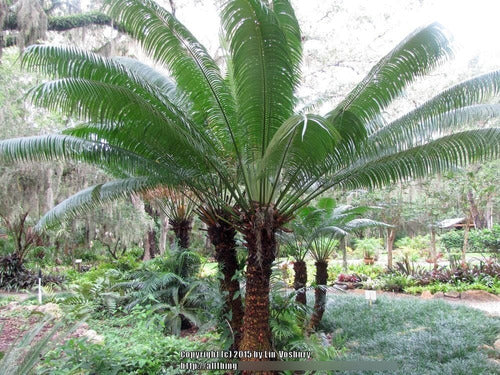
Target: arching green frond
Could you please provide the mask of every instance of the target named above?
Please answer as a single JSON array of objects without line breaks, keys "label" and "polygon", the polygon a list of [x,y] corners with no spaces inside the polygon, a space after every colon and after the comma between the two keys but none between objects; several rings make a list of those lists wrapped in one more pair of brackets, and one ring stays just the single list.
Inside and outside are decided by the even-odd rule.
[{"label": "arching green frond", "polygon": [[373,227],[392,227],[392,225],[382,222],[370,219],[362,218],[358,218],[352,220],[347,223],[346,224],[346,231],[348,232],[352,232],[356,230],[368,228]]},{"label": "arching green frond", "polygon": [[167,129],[177,125],[176,132],[184,131],[179,124],[180,119],[173,114],[158,108],[127,88],[103,82],[99,82],[80,78],[64,78],[57,80],[46,82],[32,88],[28,93],[28,97],[37,105],[53,110],[58,110],[70,115],[76,116],[81,119],[103,124],[113,125],[118,123],[129,122],[143,123],[145,120],[149,123],[155,122],[160,123]]},{"label": "arching green frond", "polygon": [[384,139],[390,143],[398,140],[410,139],[418,135],[424,138],[433,132],[445,129],[456,129],[456,125],[467,124],[473,121],[485,120],[498,116],[499,105],[481,105],[500,93],[500,71],[495,71],[478,76],[458,84],[444,91],[412,111],[370,135],[371,139],[384,144]]},{"label": "arching green frond", "polygon": [[375,65],[364,80],[356,86],[346,98],[332,111],[326,115],[339,129],[344,129],[340,132],[347,135],[346,140],[355,140],[363,133],[365,126],[396,98],[408,84],[434,67],[447,56],[451,55],[451,49],[443,28],[438,24],[434,23],[411,34]]},{"label": "arching green frond", "polygon": [[349,234],[349,232],[344,229],[334,225],[328,225],[330,226],[325,226],[318,229],[316,234],[322,235],[325,236],[325,235],[330,236],[337,236],[341,237],[345,236]]},{"label": "arching green frond", "polygon": [[[285,179],[290,182],[294,179],[293,175],[298,169],[305,170],[312,174],[324,165],[324,161],[331,153],[340,139],[338,134],[329,121],[320,116],[314,115],[295,115],[286,120],[273,136],[259,165],[261,166],[260,173],[257,173],[258,178],[266,178],[266,176],[275,176],[275,178],[283,178],[282,171],[284,171]],[[270,198],[274,198],[274,191],[278,189],[277,183],[273,185],[274,190]],[[282,195],[287,191],[281,191]]]},{"label": "arching green frond", "polygon": [[173,103],[179,108],[183,109],[183,113],[188,113],[192,108],[192,103],[190,103],[188,96],[181,90],[173,80],[149,66],[135,59],[126,57],[114,57],[113,60],[126,67],[138,77],[144,81],[155,87]]},{"label": "arching green frond", "polygon": [[443,172],[459,166],[488,159],[500,157],[500,128],[489,128],[464,131],[449,135],[409,149],[392,153],[386,152],[381,156],[366,160],[362,160],[348,168],[337,173],[325,186],[330,187],[336,185],[351,189],[365,187],[378,187],[398,181],[423,177],[431,174]]},{"label": "arching green frond", "polygon": [[293,69],[296,71],[295,74],[298,82],[300,71],[300,66],[302,59],[302,38],[299,24],[294,11],[289,1],[287,0],[273,0],[272,2],[273,8],[272,8],[285,35],[288,43],[289,50],[289,54]]},{"label": "arching green frond", "polygon": [[318,200],[316,207],[327,212],[333,212],[337,211],[338,208],[337,203],[335,199],[330,197],[323,197]]},{"label": "arching green frond", "polygon": [[320,116],[311,114],[305,115],[296,115],[292,116],[284,122],[276,132],[270,141],[263,159],[263,163],[268,164],[272,164],[275,157],[288,159],[293,158],[307,158],[314,162],[323,160],[334,148],[340,136],[336,130],[328,120]]},{"label": "arching green frond", "polygon": [[9,139],[0,141],[0,157],[9,161],[19,161],[23,162],[28,161],[67,160],[75,160],[84,161],[90,164],[104,167],[115,168],[121,168],[131,174],[139,176],[161,176],[162,172],[162,167],[151,161],[129,151],[111,146],[111,145],[95,141],[84,140],[69,136],[61,135],[48,135]]},{"label": "arching green frond", "polygon": [[293,65],[290,59],[290,51],[287,39],[274,12],[260,0],[234,0],[226,2],[222,12],[222,22],[229,45],[238,106],[238,136],[244,144],[247,151],[246,156],[251,161],[263,155],[273,135],[283,122],[292,115],[294,100],[293,92],[296,79]]},{"label": "arching green frond", "polygon": [[454,131],[458,131],[476,124],[475,128],[487,126],[490,120],[500,116],[500,105],[479,104],[455,109],[448,112],[439,113],[415,111],[411,112],[390,124],[386,128],[382,129],[369,137],[368,145],[373,145],[378,148],[383,147],[393,147],[394,145],[405,146],[412,144],[421,144],[438,136],[446,135]]},{"label": "arching green frond", "polygon": [[62,222],[63,220],[83,214],[101,206],[107,202],[130,196],[130,194],[142,191],[146,189],[154,187],[161,184],[162,181],[144,177],[142,178],[130,178],[112,181],[107,183],[96,185],[83,190],[68,198],[57,205],[40,219],[35,228],[37,230],[41,230],[52,225]]},{"label": "arching green frond", "polygon": [[105,8],[111,17],[122,25],[142,46],[155,60],[165,65],[170,71],[179,87],[190,97],[194,110],[193,117],[199,124],[207,120],[209,126],[217,133],[219,138],[225,140],[226,146],[231,140],[231,134],[235,121],[235,112],[233,99],[228,88],[220,74],[219,68],[203,46],[196,39],[178,20],[167,11],[151,0],[105,0]]},{"label": "arching green frond", "polygon": [[44,45],[32,45],[23,52],[22,59],[23,67],[43,73],[55,78],[77,78],[104,83],[125,88],[146,100],[152,105],[158,106],[180,118],[186,117],[173,103],[177,104],[182,98],[181,94],[177,99],[174,92],[171,88],[172,83],[168,87],[166,77],[160,82],[161,76],[158,72],[152,81],[152,73],[145,74],[146,67],[143,63],[139,68],[138,63],[133,64],[133,59],[122,58],[114,59],[106,58],[100,55],[73,47]]},{"label": "arching green frond", "polygon": [[[222,183],[226,186],[231,185],[229,180],[233,173],[233,165],[225,162],[212,153],[212,149],[206,149],[205,144],[192,139],[188,149],[183,143],[172,144],[160,126],[147,133],[139,126],[127,122],[118,127],[112,128],[98,124],[85,124],[64,131],[65,134],[89,140],[104,140],[107,144],[126,149],[153,161],[165,174],[201,192],[214,191],[216,185]],[[219,196],[211,197],[206,199],[218,200]]]},{"label": "arching green frond", "polygon": [[[155,140],[160,137],[167,152],[183,152],[187,155],[196,154],[196,149],[192,146],[201,142],[199,134],[197,129],[164,108],[158,108],[128,89],[123,87],[110,84],[82,79],[65,78],[40,84],[29,91],[29,96],[35,104],[49,109],[58,110],[70,115],[74,115],[81,119],[100,124],[109,128],[119,128],[126,126],[128,131],[140,132],[143,138]],[[203,141],[206,145],[211,143]],[[212,153],[214,148],[212,144]]]}]

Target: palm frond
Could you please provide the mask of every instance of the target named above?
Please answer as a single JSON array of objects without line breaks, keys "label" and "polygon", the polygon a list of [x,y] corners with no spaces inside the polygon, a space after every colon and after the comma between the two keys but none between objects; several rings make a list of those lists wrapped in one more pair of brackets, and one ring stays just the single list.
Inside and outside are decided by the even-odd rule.
[{"label": "palm frond", "polygon": [[419,178],[431,174],[443,172],[459,166],[484,160],[500,157],[500,128],[481,129],[464,131],[436,139],[425,144],[392,153],[388,150],[378,157],[360,161],[350,167],[335,174],[330,182],[326,182],[325,186],[331,187],[336,185],[351,189],[365,187],[378,187],[398,181],[407,180],[411,178]]},{"label": "palm frond", "polygon": [[161,181],[149,178],[144,177],[140,178],[130,178],[112,181],[107,183],[96,185],[83,190],[64,200],[49,211],[40,219],[35,228],[38,230],[54,225],[68,219],[88,212],[103,205],[104,203],[130,196],[132,193],[136,193],[161,184]]},{"label": "palm frond", "polygon": [[401,94],[402,90],[416,78],[424,74],[437,65],[452,53],[449,43],[444,30],[439,24],[434,23],[424,28],[420,29],[411,34],[376,64],[361,83],[359,83],[337,107],[326,115],[335,125],[346,141],[357,141],[366,134],[366,126],[388,105]]},{"label": "palm frond", "polygon": [[500,71],[494,71],[468,80],[458,84],[444,91],[409,113],[376,131],[370,135],[370,139],[382,146],[393,144],[415,139],[427,140],[435,134],[446,134],[447,132],[460,130],[464,126],[483,121],[499,116],[500,104],[487,104],[486,102],[500,93]]},{"label": "palm frond", "polygon": [[300,72],[300,66],[302,58],[302,39],[300,27],[294,11],[289,1],[287,0],[273,0],[272,2],[273,8],[272,8],[288,42],[289,54],[293,69],[295,70],[295,77],[299,78]]},{"label": "palm frond", "polygon": [[206,120],[208,124],[221,140],[227,145],[231,142],[232,127],[235,122],[235,115],[234,102],[229,89],[220,74],[219,68],[206,50],[186,28],[172,15],[153,1],[147,0],[106,0],[105,8],[111,17],[122,25],[142,46],[155,60],[165,65],[170,71],[179,87],[190,97],[194,111],[193,116],[197,123],[202,123]]},{"label": "palm frond", "polygon": [[[228,41],[238,106],[238,138],[245,146],[246,151],[245,156],[251,161],[262,156],[273,135],[283,122],[292,115],[294,101],[293,91],[296,80],[296,72],[290,58],[290,49],[289,40],[294,46],[290,32],[288,41],[275,13],[260,0],[234,0],[226,3],[222,11],[222,24]],[[291,26],[289,17],[287,28]],[[281,15],[283,24],[285,16]]]},{"label": "palm frond", "polygon": [[15,162],[62,160],[77,160],[104,167],[115,168],[120,168],[133,175],[160,176],[162,172],[160,166],[149,160],[131,152],[102,142],[80,139],[75,137],[63,135],[50,135],[46,136],[36,136],[10,139],[0,141],[0,157],[6,161]]}]

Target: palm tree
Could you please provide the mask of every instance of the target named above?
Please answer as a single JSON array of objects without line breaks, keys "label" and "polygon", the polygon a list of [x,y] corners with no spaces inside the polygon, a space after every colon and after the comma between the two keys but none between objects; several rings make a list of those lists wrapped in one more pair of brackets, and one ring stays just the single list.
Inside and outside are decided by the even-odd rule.
[{"label": "palm tree", "polygon": [[355,207],[348,205],[338,205],[334,199],[330,198],[323,198],[318,201],[316,207],[307,207],[303,213],[305,224],[308,229],[304,238],[303,241],[309,249],[310,253],[315,261],[316,274],[315,277],[315,303],[308,329],[310,331],[315,330],[318,326],[324,313],[326,302],[326,288],[328,276],[327,268],[329,260],[339,245],[339,240],[355,231],[371,227],[384,226],[389,227],[384,223],[361,217],[371,208],[366,206]]},{"label": "palm tree", "polygon": [[175,234],[178,246],[182,249],[188,249],[190,245],[190,238],[194,213],[197,205],[193,198],[190,196],[189,192],[181,191],[177,191],[164,186],[159,186],[152,189],[147,190],[141,194],[143,198],[150,202],[152,202],[163,211],[169,220],[170,225]]},{"label": "palm tree", "polygon": [[307,296],[306,292],[307,280],[307,266],[305,259],[309,251],[308,240],[310,234],[313,228],[310,228],[311,220],[308,220],[309,212],[308,207],[302,209],[297,213],[295,218],[290,224],[290,233],[284,232],[280,233],[280,236],[283,243],[283,247],[287,255],[293,257],[294,278],[295,300],[298,303],[305,305],[307,304]]},{"label": "palm tree", "polygon": [[223,202],[215,200],[206,202],[203,206],[198,207],[198,213],[200,218],[207,226],[207,230],[208,236],[215,250],[215,258],[219,266],[219,270],[223,276],[220,286],[220,289],[225,298],[225,305],[223,309],[223,314],[227,317],[231,331],[233,335],[233,343],[230,349],[237,350],[241,339],[244,309],[243,304],[238,276],[241,267],[237,257],[236,230],[233,224],[232,203],[231,195],[226,190],[214,191],[213,196],[223,197]]},{"label": "palm tree", "polygon": [[477,120],[490,118],[498,114],[500,106],[487,104],[500,90],[500,72],[492,72],[453,86],[402,117],[390,122],[384,119],[383,111],[417,77],[423,75],[450,56],[451,50],[442,28],[436,23],[415,31],[378,62],[364,80],[338,105],[325,115],[294,113],[296,98],[294,94],[300,78],[301,34],[293,9],[287,0],[228,0],[220,11],[227,48],[226,71],[224,75],[207,51],[175,17],[151,0],[105,0],[107,14],[141,44],[155,62],[168,69],[171,79],[132,59],[109,59],[70,47],[32,46],[25,51],[22,60],[24,67],[52,75],[54,80],[42,83],[29,91],[29,98],[37,105],[75,116],[83,120],[83,124],[57,135],[7,140],[0,143],[0,153],[10,160],[31,160],[67,158],[100,165],[119,179],[85,190],[57,207],[42,219],[41,226],[104,201],[159,185],[186,186],[201,201],[223,199],[210,195],[211,187],[221,183],[235,202],[232,220],[245,239],[248,250],[246,277],[245,315],[240,350],[271,350],[269,321],[269,281],[276,250],[276,231],[291,219],[295,212],[329,189],[374,187],[409,178],[417,178],[469,163],[496,157],[500,152],[500,129],[484,122],[479,126]]}]

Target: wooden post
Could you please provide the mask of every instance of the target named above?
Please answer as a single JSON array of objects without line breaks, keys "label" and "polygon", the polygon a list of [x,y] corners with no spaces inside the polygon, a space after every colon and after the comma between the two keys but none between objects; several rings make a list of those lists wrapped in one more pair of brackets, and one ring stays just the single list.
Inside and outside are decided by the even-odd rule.
[{"label": "wooden post", "polygon": [[347,260],[346,243],[346,236],[343,236],[340,241],[340,249],[342,250],[343,262],[343,268],[344,272],[347,272],[348,266]]},{"label": "wooden post", "polygon": [[434,226],[431,226],[431,236],[430,240],[431,252],[431,258],[433,262],[433,268],[436,270],[438,267],[437,261],[436,242],[436,231]]},{"label": "wooden post", "polygon": [[395,228],[388,228],[387,231],[387,239],[386,243],[387,257],[387,266],[389,270],[392,270],[393,266],[393,247],[396,234],[396,232]]},{"label": "wooden post", "polygon": [[468,245],[469,231],[469,227],[471,222],[471,218],[470,215],[467,217],[466,226],[464,230],[464,239],[462,253],[462,267],[465,268],[466,264],[466,253]]}]

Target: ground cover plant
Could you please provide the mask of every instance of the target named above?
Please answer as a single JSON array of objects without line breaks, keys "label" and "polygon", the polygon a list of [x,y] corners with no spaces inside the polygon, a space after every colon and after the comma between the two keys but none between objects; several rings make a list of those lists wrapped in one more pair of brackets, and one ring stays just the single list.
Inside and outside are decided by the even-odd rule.
[{"label": "ground cover plant", "polygon": [[[332,342],[338,342],[348,350],[339,357],[345,359],[395,359],[399,364],[396,374],[414,374],[418,373],[435,374],[496,374],[499,366],[492,360],[488,359],[488,355],[495,355],[491,348],[500,331],[500,318],[487,317],[476,311],[462,307],[452,306],[442,301],[422,302],[411,299],[394,300],[382,297],[371,307],[361,297],[343,296],[335,296],[329,305],[321,327],[327,332],[333,332]],[[345,314],[354,318],[345,320]],[[479,350],[484,345],[491,347]]]}]

